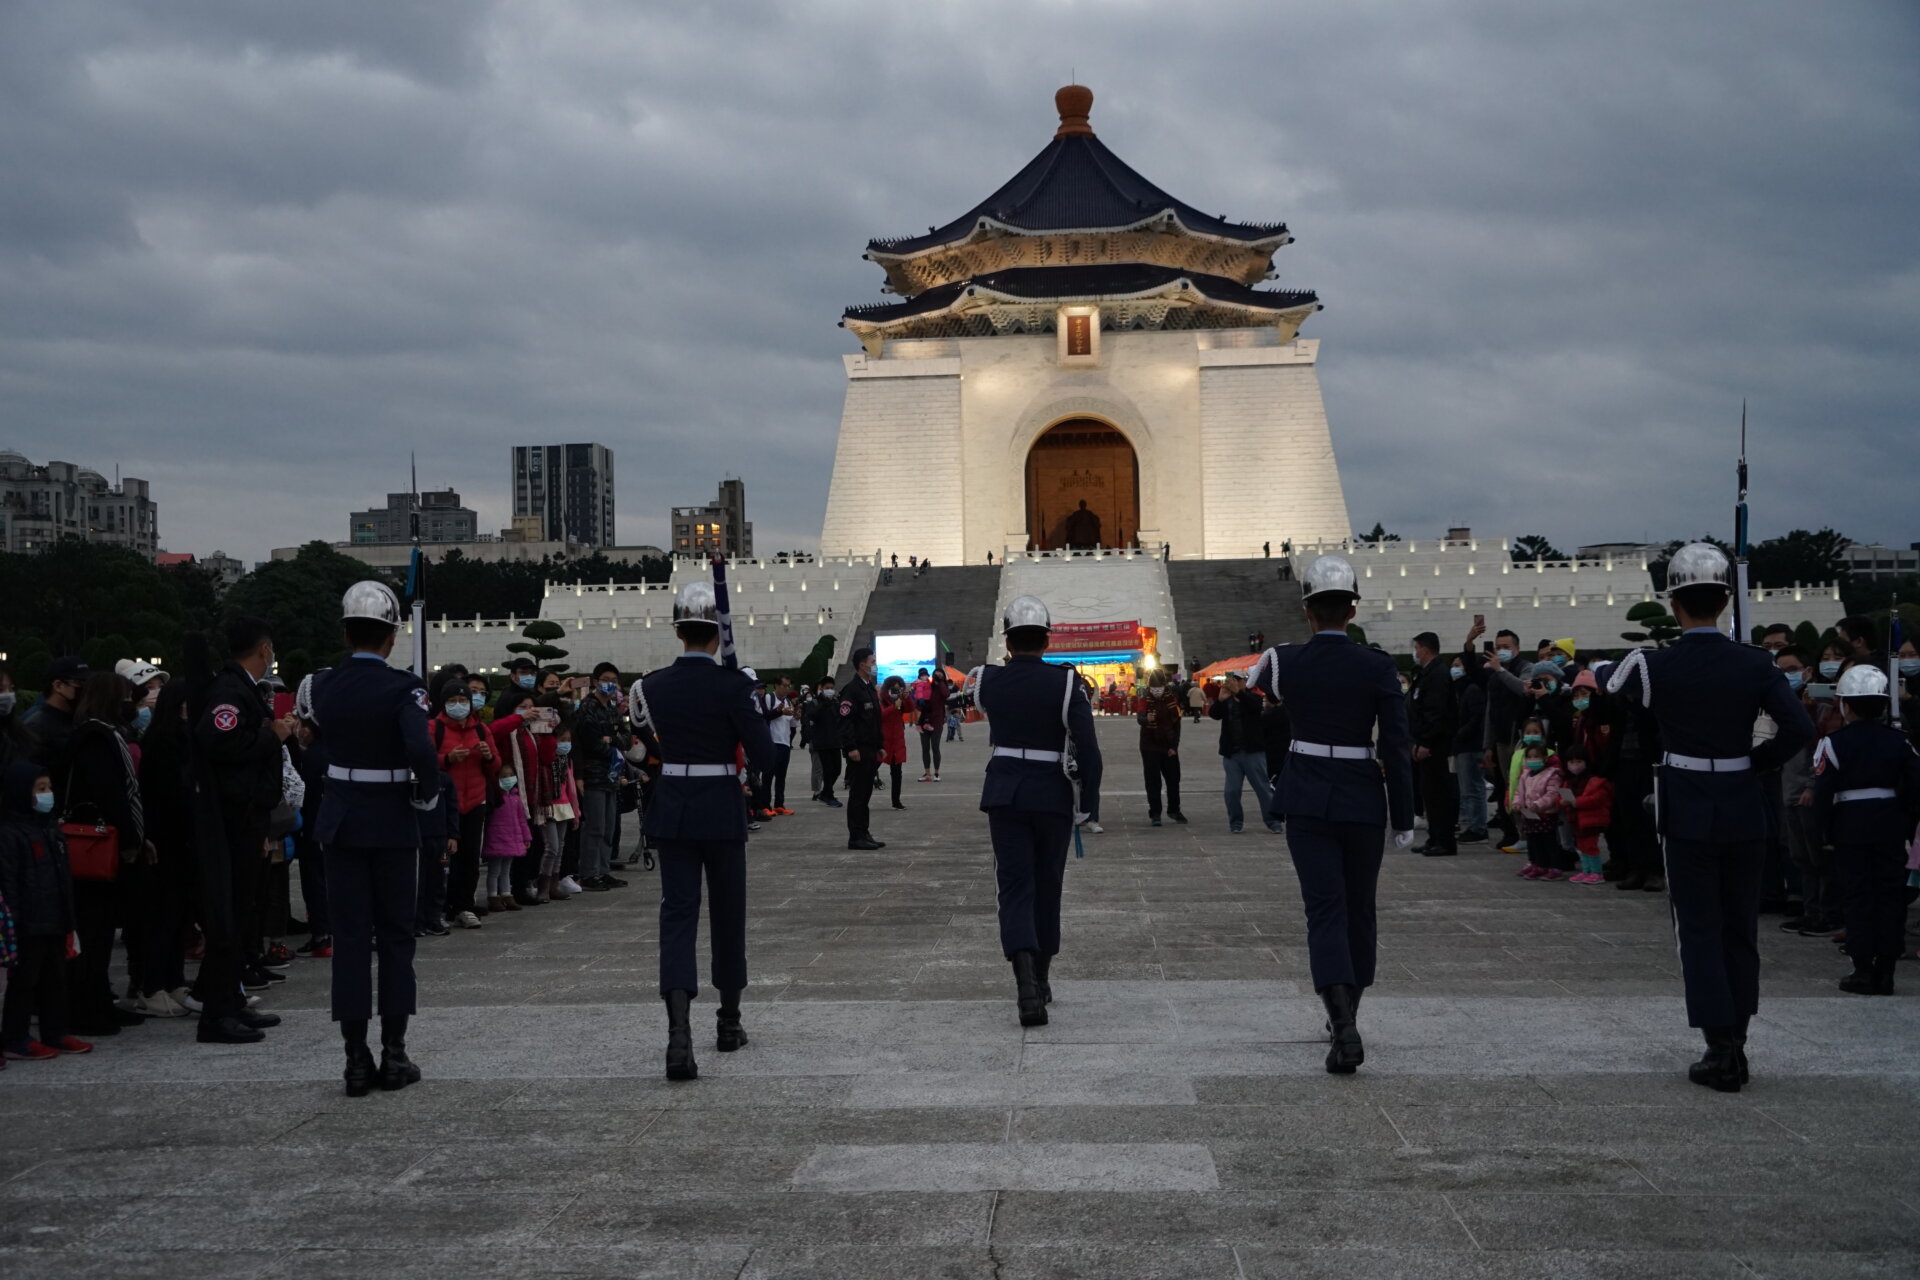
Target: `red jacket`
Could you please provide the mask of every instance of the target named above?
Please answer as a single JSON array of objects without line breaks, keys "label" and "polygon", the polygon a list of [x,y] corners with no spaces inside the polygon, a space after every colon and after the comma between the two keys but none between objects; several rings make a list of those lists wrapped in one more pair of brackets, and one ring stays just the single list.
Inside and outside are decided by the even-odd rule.
[{"label": "red jacket", "polygon": [[1567,778],[1566,784],[1575,794],[1574,812],[1576,831],[1582,833],[1602,831],[1608,828],[1614,799],[1613,784],[1605,778],[1589,773],[1582,778]]},{"label": "red jacket", "polygon": [[524,718],[517,714],[498,718],[490,724],[495,750],[501,761],[513,761],[517,749],[520,784],[519,793],[534,820],[544,820],[544,811],[553,801],[553,791],[550,771],[539,767],[543,760],[550,761],[553,756],[551,735],[534,735],[527,729]]},{"label": "red jacket", "polygon": [[[484,759],[478,749],[481,742],[488,739],[485,726],[473,719],[456,720],[443,714],[434,718],[430,726],[440,766],[453,780],[460,812],[465,814],[486,804],[489,782],[497,771],[497,756],[492,760]],[[458,762],[448,758],[457,749],[468,753]]]},{"label": "red jacket", "polygon": [[898,706],[890,700],[883,699],[881,709],[882,743],[889,763],[905,763],[907,751],[905,732],[906,723],[918,714],[912,700],[905,700]]}]

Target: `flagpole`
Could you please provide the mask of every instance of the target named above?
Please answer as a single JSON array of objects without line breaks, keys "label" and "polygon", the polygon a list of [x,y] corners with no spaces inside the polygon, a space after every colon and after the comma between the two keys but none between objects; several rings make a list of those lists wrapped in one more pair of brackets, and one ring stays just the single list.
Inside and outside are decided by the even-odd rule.
[{"label": "flagpole", "polygon": [[723,553],[716,553],[710,559],[721,644],[721,659],[724,666],[736,669],[738,662],[726,575],[726,559]]},{"label": "flagpole", "polygon": [[1735,581],[1729,617],[1729,635],[1738,643],[1750,643],[1750,637],[1747,623],[1749,583],[1748,468],[1746,455],[1747,405],[1743,397],[1741,415],[1740,448],[1737,466],[1737,499],[1735,515]]}]

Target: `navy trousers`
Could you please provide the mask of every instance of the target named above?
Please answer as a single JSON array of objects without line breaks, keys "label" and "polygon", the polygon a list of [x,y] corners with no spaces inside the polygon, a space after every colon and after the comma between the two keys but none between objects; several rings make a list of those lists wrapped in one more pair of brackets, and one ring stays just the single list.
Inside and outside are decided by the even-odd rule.
[{"label": "navy trousers", "polygon": [[328,901],[334,933],[334,954],[331,962],[332,1016],[335,1021],[368,1020],[374,1015],[373,960],[378,954],[378,1013],[383,1016],[412,1015],[417,1007],[414,924],[420,855],[417,847],[370,848],[334,845],[328,849],[326,864]]},{"label": "navy trousers", "polygon": [[1906,869],[1906,843],[1897,839],[1879,844],[1841,843],[1834,846],[1834,860],[1844,912],[1847,954],[1862,968],[1879,962],[1893,964],[1903,952],[1907,905],[1905,897]]},{"label": "navy trousers", "polygon": [[1682,966],[1689,1026],[1697,1028],[1726,1028],[1757,1011],[1759,970],[1757,931],[1767,841],[1719,842],[1668,837],[1664,842],[1668,893]]},{"label": "navy trousers", "polygon": [[741,990],[747,986],[746,935],[746,845],[744,841],[700,841],[659,838],[657,842],[662,891],[660,914],[660,990],[663,995],[674,990],[699,992],[697,948],[703,874],[708,896],[712,985],[721,992]]},{"label": "navy trousers", "polygon": [[1335,985],[1371,986],[1375,980],[1377,935],[1376,888],[1384,853],[1386,833],[1384,825],[1342,822],[1295,815],[1287,820],[1287,843],[1301,886],[1307,923],[1312,982],[1317,991]]},{"label": "navy trousers", "polygon": [[1065,869],[1072,836],[1072,818],[1066,814],[998,808],[987,811],[998,886],[998,917],[1003,954],[1009,959],[1018,951],[1029,950],[1044,958],[1060,952],[1060,913]]}]

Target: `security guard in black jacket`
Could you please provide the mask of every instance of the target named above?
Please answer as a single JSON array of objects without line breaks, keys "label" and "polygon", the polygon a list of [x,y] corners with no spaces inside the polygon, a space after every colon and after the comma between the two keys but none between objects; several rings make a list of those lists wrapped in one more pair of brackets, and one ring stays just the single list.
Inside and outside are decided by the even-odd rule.
[{"label": "security guard in black jacket", "polygon": [[[334,932],[331,1007],[345,1044],[347,1095],[364,1097],[376,1080],[382,1089],[395,1090],[419,1080],[420,1072],[405,1053],[405,1032],[416,1003],[414,918],[418,885],[419,834],[415,809],[441,803],[437,755],[428,727],[428,692],[415,675],[388,665],[401,616],[397,596],[381,582],[364,581],[349,588],[343,599],[343,629],[352,653],[340,666],[317,675],[312,690],[313,718],[328,746],[327,784],[314,837],[326,848],[327,891]],[[366,1038],[374,1009],[373,958],[378,951],[382,1055],[377,1070]]]},{"label": "security guard in black jacket", "polygon": [[[1774,808],[1761,777],[1794,755],[1815,736],[1809,717],[1768,651],[1735,643],[1715,625],[1731,598],[1733,573],[1725,554],[1712,544],[1694,543],[1677,550],[1667,568],[1670,609],[1685,631],[1669,649],[1635,649],[1608,674],[1608,691],[1639,702],[1657,722],[1663,750],[1654,792],[1691,1026],[1701,1029],[1708,1051],[1688,1070],[1691,1081],[1724,1092],[1736,1092],[1749,1077],[1745,1046],[1748,1021],[1757,1010],[1759,966],[1757,932],[1763,868]],[[1764,710],[1778,727],[1772,739],[1754,745],[1754,724]]]},{"label": "security guard in black jacket", "polygon": [[1073,668],[1047,663],[1043,658],[1050,632],[1050,616],[1044,603],[1029,595],[1009,602],[1002,624],[1010,657],[1004,666],[982,668],[976,684],[970,676],[975,706],[987,716],[991,746],[980,807],[987,815],[995,859],[1001,945],[1014,970],[1020,1023],[1024,1026],[1045,1025],[1050,998],[1049,967],[1061,943],[1060,913],[1065,869],[1074,828],[1098,808],[1102,761],[1086,687]]},{"label": "security guard in black jacket", "polygon": [[716,1048],[731,1053],[748,1043],[741,1023],[740,998],[746,983],[746,855],[748,820],[737,758],[743,748],[749,770],[764,772],[772,766],[773,747],[766,719],[754,709],[751,677],[718,661],[720,638],[716,597],[711,583],[694,581],[680,588],[674,607],[674,626],[685,652],[672,664],[643,677],[632,685],[630,701],[636,724],[658,742],[661,756],[655,792],[643,818],[645,837],[658,848],[662,893],[659,930],[660,990],[670,1020],[665,1072],[669,1080],[695,1080],[698,1068],[691,1046],[690,1005],[699,988],[697,946],[703,875],[709,897],[711,979],[720,996]]},{"label": "security guard in black jacket", "polygon": [[1357,1029],[1357,1005],[1376,973],[1376,889],[1390,823],[1396,848],[1411,845],[1413,784],[1406,703],[1392,658],[1352,641],[1346,632],[1359,595],[1353,566],[1339,555],[1317,557],[1302,576],[1303,606],[1315,633],[1307,643],[1272,647],[1262,654],[1251,676],[1253,685],[1287,707],[1293,721],[1288,766],[1278,779],[1273,812],[1286,820],[1289,849],[1302,889],[1313,983],[1325,1006],[1332,1043],[1325,1065],[1329,1073],[1350,1074],[1364,1061],[1364,1046]]},{"label": "security guard in black jacket", "polygon": [[842,692],[839,707],[839,745],[847,763],[848,796],[846,812],[849,839],[847,847],[852,850],[876,850],[886,846],[870,833],[870,800],[884,752],[880,702],[874,683],[876,660],[872,649],[861,647],[851,654],[854,673]]},{"label": "security guard in black jacket", "polygon": [[1894,970],[1903,950],[1906,911],[1906,856],[1920,802],[1920,757],[1905,734],[1886,723],[1890,684],[1886,671],[1860,663],[1841,674],[1836,689],[1847,724],[1820,742],[1815,751],[1815,813],[1832,847],[1844,906],[1846,948],[1855,970],[1838,982],[1841,989],[1859,995],[1893,995]]},{"label": "security guard in black jacket", "polygon": [[199,850],[205,951],[196,986],[202,1007],[196,1038],[203,1043],[253,1043],[264,1039],[264,1030],[279,1023],[279,1017],[248,1010],[242,984],[248,940],[242,936],[242,922],[260,891],[270,813],[282,798],[283,743],[294,732],[294,719],[273,720],[262,681],[275,660],[270,626],[259,618],[241,617],[227,625],[230,661],[208,686],[194,713],[192,763],[195,782],[195,832]]}]

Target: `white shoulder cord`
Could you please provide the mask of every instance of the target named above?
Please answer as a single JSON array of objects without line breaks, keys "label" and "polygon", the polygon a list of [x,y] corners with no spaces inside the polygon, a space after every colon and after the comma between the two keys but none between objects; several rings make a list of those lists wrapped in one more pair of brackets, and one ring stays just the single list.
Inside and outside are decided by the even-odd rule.
[{"label": "white shoulder cord", "polygon": [[630,702],[633,708],[637,710],[636,724],[643,724],[649,733],[657,737],[657,730],[651,718],[651,713],[645,698],[643,688],[644,677],[634,681],[629,692]]},{"label": "white shoulder cord", "polygon": [[1638,672],[1640,700],[1643,707],[1650,707],[1652,694],[1650,676],[1647,668],[1645,648],[1635,648],[1617,666],[1608,679],[1607,690],[1611,695],[1620,693],[1631,676]]}]

